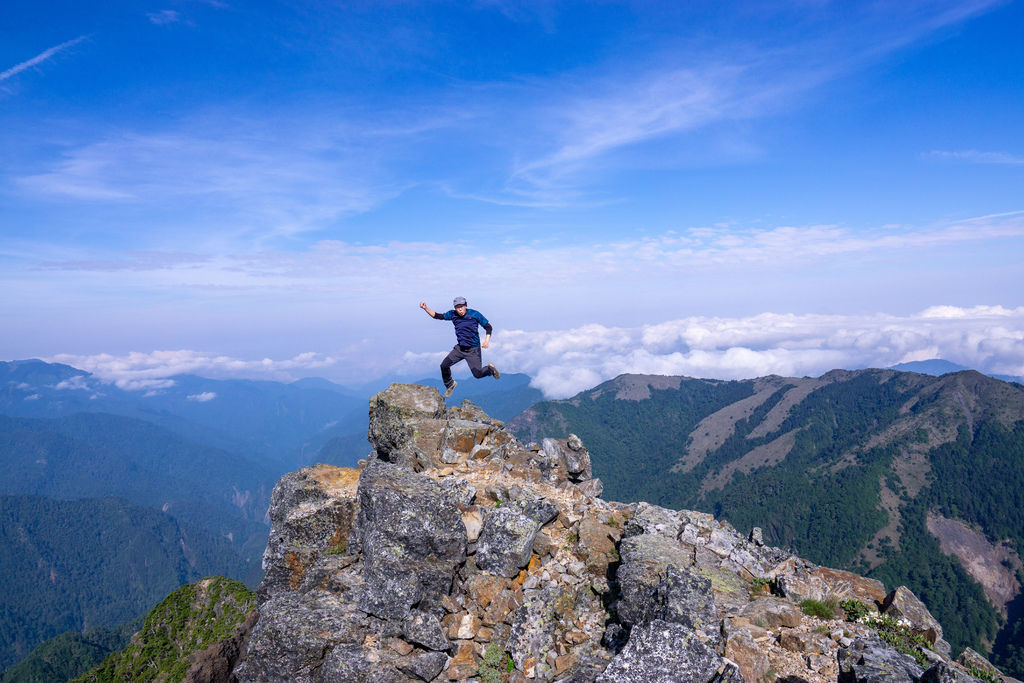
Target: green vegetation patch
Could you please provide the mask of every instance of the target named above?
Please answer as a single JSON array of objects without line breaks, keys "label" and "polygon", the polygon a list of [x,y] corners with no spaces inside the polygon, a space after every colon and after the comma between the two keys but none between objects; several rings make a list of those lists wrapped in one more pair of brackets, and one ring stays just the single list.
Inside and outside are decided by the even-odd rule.
[{"label": "green vegetation patch", "polygon": [[501,683],[504,679],[504,674],[514,670],[514,663],[510,655],[502,649],[499,645],[492,643],[487,648],[480,666],[477,671],[477,675],[482,683]]},{"label": "green vegetation patch", "polygon": [[147,615],[141,631],[124,650],[109,657],[98,667],[77,680],[90,682],[137,681],[181,681],[190,667],[188,656],[215,643],[228,639],[256,605],[256,595],[240,582],[221,577],[213,577],[184,586],[168,595]]},{"label": "green vegetation patch", "polygon": [[809,598],[800,602],[799,605],[804,614],[822,619],[834,619],[836,610],[837,602],[834,598],[823,601]]},{"label": "green vegetation patch", "polygon": [[885,614],[874,617],[869,617],[863,622],[875,630],[881,639],[902,653],[912,656],[921,667],[928,668],[928,659],[924,652],[933,648],[931,644],[921,635],[913,631],[910,627]]}]

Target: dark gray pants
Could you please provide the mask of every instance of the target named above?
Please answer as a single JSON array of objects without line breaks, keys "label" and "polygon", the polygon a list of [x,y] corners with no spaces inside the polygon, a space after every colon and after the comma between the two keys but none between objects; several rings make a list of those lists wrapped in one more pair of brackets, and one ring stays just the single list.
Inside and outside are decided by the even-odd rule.
[{"label": "dark gray pants", "polygon": [[457,345],[453,348],[442,362],[440,366],[442,379],[445,386],[449,386],[452,381],[451,370],[451,366],[463,360],[466,360],[474,377],[479,378],[492,375],[493,373],[490,367],[482,368],[482,362],[481,347],[465,347]]}]

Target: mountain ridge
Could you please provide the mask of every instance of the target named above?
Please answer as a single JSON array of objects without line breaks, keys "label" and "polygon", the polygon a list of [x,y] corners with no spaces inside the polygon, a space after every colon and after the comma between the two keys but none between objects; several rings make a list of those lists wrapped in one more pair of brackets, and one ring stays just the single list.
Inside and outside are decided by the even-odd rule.
[{"label": "mountain ridge", "polygon": [[[816,378],[767,377],[734,381],[621,376],[568,399],[538,403],[509,422],[509,429],[528,441],[543,433],[563,439],[569,431],[581,435],[592,453],[595,473],[602,478],[610,496],[627,501],[645,500],[670,507],[701,510],[725,517],[742,529],[762,525],[770,542],[796,549],[811,560],[905,582],[916,572],[919,582],[913,585],[950,625],[953,641],[985,650],[997,639],[994,625],[1020,594],[1005,594],[1006,581],[972,566],[969,558],[943,553],[939,541],[950,542],[928,530],[928,514],[959,521],[983,533],[991,546],[1008,545],[1016,555],[1007,559],[1013,565],[1024,549],[1016,512],[1023,502],[1013,488],[1024,483],[1024,459],[1018,454],[1024,441],[1024,387],[968,370],[937,376],[886,369],[833,370]],[[991,606],[972,577],[1004,583],[1004,590],[985,584]],[[977,594],[980,605],[965,602],[950,586]],[[971,484],[956,491],[957,481]]]}]

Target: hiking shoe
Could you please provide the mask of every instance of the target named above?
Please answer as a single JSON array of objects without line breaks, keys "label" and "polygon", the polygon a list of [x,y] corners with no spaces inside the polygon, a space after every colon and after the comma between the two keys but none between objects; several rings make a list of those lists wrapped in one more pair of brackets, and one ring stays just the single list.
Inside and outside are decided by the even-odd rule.
[{"label": "hiking shoe", "polygon": [[488,367],[491,369],[493,377],[496,379],[500,379],[500,371],[495,367],[493,363],[488,363]]},{"label": "hiking shoe", "polygon": [[452,394],[457,385],[457,381],[453,380],[450,385],[446,385],[446,390],[443,396],[445,399],[449,398]]}]

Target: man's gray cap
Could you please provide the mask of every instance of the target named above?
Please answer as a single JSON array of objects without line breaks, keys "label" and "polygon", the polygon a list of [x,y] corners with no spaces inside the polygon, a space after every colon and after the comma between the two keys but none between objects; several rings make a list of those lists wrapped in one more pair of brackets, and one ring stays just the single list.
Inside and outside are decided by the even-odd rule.
[{"label": "man's gray cap", "polygon": [[456,306],[467,305],[467,301],[464,297],[458,296],[454,298],[453,305]]}]

